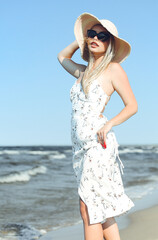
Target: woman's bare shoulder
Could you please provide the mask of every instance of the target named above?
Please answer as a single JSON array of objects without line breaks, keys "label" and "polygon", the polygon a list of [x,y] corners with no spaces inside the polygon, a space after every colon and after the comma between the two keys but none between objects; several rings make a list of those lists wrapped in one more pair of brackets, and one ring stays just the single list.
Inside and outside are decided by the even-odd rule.
[{"label": "woman's bare shoulder", "polygon": [[121,82],[121,79],[127,78],[127,75],[125,71],[120,64],[120,63],[115,62],[111,62],[109,65],[109,70],[112,82],[120,80]]},{"label": "woman's bare shoulder", "polygon": [[123,68],[120,64],[120,63],[115,62],[111,62],[109,65],[109,69],[110,69],[112,73],[116,74],[120,74],[118,73],[122,74],[124,74],[122,73],[126,74],[124,69]]},{"label": "woman's bare shoulder", "polygon": [[120,63],[115,62],[111,62],[108,66],[108,69],[113,72],[117,72],[118,70],[118,72],[124,69],[122,67],[120,64]]},{"label": "woman's bare shoulder", "polygon": [[121,97],[122,95],[123,97],[123,93],[124,89],[131,91],[128,89],[130,89],[130,85],[128,77],[126,73],[122,67],[119,63],[112,63],[110,67],[111,67],[111,81],[112,85],[116,92],[117,91]]}]

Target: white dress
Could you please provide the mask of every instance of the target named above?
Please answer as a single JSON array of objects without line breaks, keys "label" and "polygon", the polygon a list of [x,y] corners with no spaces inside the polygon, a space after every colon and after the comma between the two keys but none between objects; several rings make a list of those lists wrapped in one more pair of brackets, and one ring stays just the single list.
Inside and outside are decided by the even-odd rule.
[{"label": "white dress", "polygon": [[113,130],[112,129],[107,133],[106,142],[106,149],[97,141],[97,131],[109,120],[103,115],[100,117],[102,110],[109,100],[110,98],[104,91],[97,80],[94,80],[91,84],[87,98],[82,88],[81,81],[77,84],[77,80],[70,90],[70,99],[72,103],[71,124],[71,129],[72,151],[73,155],[72,159],[73,167],[78,186],[78,194],[82,200],[87,206],[90,224],[103,223],[110,217],[119,216],[128,212],[134,204],[130,198],[125,194],[120,169],[123,175],[123,170],[124,166],[119,157],[118,150],[118,144]]}]

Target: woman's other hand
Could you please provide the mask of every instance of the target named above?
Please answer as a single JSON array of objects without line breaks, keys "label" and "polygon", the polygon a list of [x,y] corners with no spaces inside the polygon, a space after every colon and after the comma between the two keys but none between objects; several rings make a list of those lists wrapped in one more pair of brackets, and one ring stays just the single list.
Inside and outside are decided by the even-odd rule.
[{"label": "woman's other hand", "polygon": [[106,145],[106,136],[107,134],[111,129],[113,127],[112,122],[108,121],[102,128],[98,130],[97,134],[98,138],[98,142],[102,145]]}]

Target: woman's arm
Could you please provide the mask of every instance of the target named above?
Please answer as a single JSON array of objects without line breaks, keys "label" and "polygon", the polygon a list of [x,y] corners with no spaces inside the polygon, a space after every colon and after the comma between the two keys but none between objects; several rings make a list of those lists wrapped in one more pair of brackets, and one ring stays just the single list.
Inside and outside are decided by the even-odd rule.
[{"label": "woman's arm", "polygon": [[80,73],[85,71],[86,66],[81,64],[78,64],[71,60],[72,57],[75,52],[79,47],[79,46],[76,40],[73,42],[65,48],[60,52],[58,54],[58,59],[59,61],[66,71],[67,71],[72,75],[77,78],[81,77],[80,76]]},{"label": "woman's arm", "polygon": [[112,127],[118,125],[122,123],[128,119],[138,111],[138,105],[135,97],[132,90],[127,76],[125,72],[119,63],[112,63],[111,65],[111,69],[112,75],[111,82],[115,91],[119,94],[123,101],[125,106],[123,110],[113,118],[108,121],[97,133],[98,137],[98,141],[102,144],[106,143],[106,134],[110,131]]},{"label": "woman's arm", "polygon": [[119,94],[123,101],[125,106],[123,110],[120,113],[110,120],[110,123],[114,126],[118,125],[122,123],[128,119],[138,111],[138,105],[135,97],[130,85],[127,75],[119,63],[113,63],[112,70],[112,80],[111,80],[113,87],[118,94]]}]

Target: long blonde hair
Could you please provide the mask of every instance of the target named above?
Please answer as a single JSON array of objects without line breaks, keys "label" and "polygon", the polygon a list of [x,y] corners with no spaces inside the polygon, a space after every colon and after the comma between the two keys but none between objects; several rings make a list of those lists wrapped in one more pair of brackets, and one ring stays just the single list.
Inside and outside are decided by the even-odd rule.
[{"label": "long blonde hair", "polygon": [[113,35],[110,34],[110,37],[108,46],[104,56],[100,64],[92,71],[91,71],[93,66],[94,60],[94,58],[91,52],[89,51],[87,43],[87,38],[86,36],[84,40],[85,44],[84,51],[88,51],[89,55],[88,66],[87,66],[81,81],[82,87],[85,94],[87,97],[88,91],[89,93],[89,88],[94,79],[96,79],[106,68],[112,60],[114,58],[115,54],[114,39]]}]

